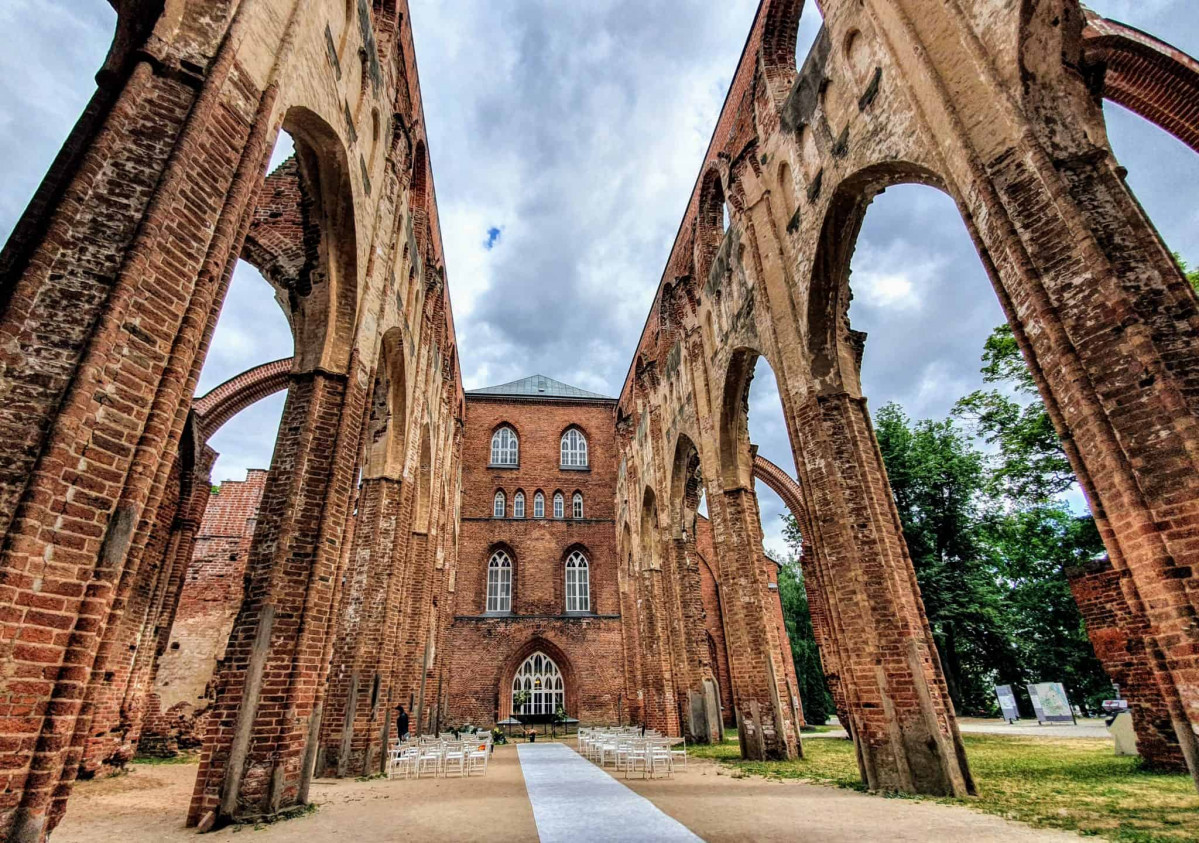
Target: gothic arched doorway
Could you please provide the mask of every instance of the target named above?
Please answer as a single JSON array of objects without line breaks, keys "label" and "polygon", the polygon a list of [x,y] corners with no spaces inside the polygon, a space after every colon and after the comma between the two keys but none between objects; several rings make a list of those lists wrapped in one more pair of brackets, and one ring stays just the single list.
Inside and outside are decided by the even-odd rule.
[{"label": "gothic arched doorway", "polygon": [[527,657],[515,673],[511,687],[511,704],[514,715],[525,715],[528,719],[552,716],[560,707],[565,710],[566,701],[564,677],[556,662],[542,651],[538,650]]}]

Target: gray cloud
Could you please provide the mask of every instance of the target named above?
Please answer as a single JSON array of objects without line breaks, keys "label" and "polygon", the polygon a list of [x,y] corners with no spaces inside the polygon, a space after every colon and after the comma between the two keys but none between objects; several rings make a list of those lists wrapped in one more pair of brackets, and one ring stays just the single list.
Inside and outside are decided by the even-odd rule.
[{"label": "gray cloud", "polygon": [[[411,8],[464,374],[468,387],[504,382],[537,371],[610,395],[619,390],[755,10],[756,0],[713,5],[696,0],[598,0],[588,3],[517,0],[413,0]],[[853,326],[869,333],[862,381],[874,408],[895,399],[917,417],[943,415],[958,395],[979,385],[978,358],[986,333],[1003,318],[953,203],[930,189],[907,187],[890,190],[871,208],[853,264]],[[0,235],[9,231],[90,95],[116,19],[106,3],[74,0],[5,0],[0,15],[11,49],[0,53],[0,156],[5,175],[0,197]],[[1170,246],[1199,264],[1199,212],[1192,187],[1199,182],[1199,158],[1181,144],[1116,107],[1108,106],[1109,131],[1130,183]],[[201,383],[201,392],[249,366],[291,353],[290,334],[264,283],[243,266],[235,279]],[[262,402],[230,422],[213,443],[223,454],[217,475],[236,478],[245,467],[268,465],[282,401]],[[1199,21],[1184,0],[1091,0],[1089,6],[1199,54]],[[793,469],[781,413],[766,373],[760,373],[751,396],[751,434],[765,456]],[[782,550],[776,522],[782,504],[763,488],[762,506],[768,544]],[[810,2],[799,40],[810,44],[818,19]],[[491,227],[504,231],[491,250],[484,246]]]}]

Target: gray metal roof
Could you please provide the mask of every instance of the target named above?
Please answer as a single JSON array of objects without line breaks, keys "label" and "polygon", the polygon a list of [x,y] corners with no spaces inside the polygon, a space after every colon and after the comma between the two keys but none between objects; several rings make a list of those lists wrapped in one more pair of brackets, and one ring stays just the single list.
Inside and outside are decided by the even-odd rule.
[{"label": "gray metal roof", "polygon": [[615,400],[606,396],[583,390],[539,374],[508,383],[467,391],[466,395],[528,397],[566,399]]}]

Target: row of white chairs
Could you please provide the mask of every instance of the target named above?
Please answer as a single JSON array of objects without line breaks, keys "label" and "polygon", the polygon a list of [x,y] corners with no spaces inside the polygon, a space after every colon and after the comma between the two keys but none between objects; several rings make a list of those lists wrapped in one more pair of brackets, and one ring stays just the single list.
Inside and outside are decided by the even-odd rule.
[{"label": "row of white chairs", "polygon": [[485,775],[492,750],[492,735],[481,732],[472,738],[454,739],[452,732],[448,737],[434,736],[422,736],[415,740],[394,743],[389,752],[387,772],[389,780],[397,777],[408,778]]},{"label": "row of white chairs", "polygon": [[602,767],[611,766],[617,771],[624,771],[626,778],[632,773],[641,772],[645,778],[660,775],[673,776],[677,760],[685,770],[687,757],[685,738],[674,738],[663,736],[653,730],[646,730],[644,735],[639,728],[623,728],[619,727],[579,730],[579,752]]}]

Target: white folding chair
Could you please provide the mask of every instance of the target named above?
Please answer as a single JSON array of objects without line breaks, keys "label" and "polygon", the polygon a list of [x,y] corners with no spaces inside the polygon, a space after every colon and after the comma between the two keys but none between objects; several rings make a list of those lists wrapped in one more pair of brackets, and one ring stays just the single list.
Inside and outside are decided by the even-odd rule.
[{"label": "white folding chair", "polygon": [[464,778],[466,774],[466,748],[462,741],[446,743],[442,760],[442,774],[447,777],[453,772]]},{"label": "white folding chair", "polygon": [[674,760],[681,758],[684,769],[686,769],[687,757],[685,735],[678,744],[672,745],[670,752]]},{"label": "white folding chair", "polygon": [[444,748],[441,743],[423,745],[420,749],[417,761],[416,774],[418,778],[426,774],[431,774],[435,777],[441,773]]}]

